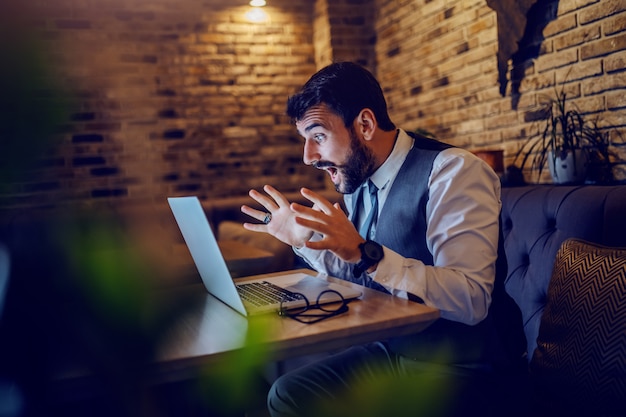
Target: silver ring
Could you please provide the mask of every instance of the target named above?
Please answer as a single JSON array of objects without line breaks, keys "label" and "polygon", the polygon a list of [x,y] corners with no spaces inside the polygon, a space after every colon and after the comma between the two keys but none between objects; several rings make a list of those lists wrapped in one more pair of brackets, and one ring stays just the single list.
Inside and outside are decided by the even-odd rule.
[{"label": "silver ring", "polygon": [[269,224],[272,219],[272,217],[271,213],[266,213],[266,214],[263,220],[263,223],[268,224]]}]

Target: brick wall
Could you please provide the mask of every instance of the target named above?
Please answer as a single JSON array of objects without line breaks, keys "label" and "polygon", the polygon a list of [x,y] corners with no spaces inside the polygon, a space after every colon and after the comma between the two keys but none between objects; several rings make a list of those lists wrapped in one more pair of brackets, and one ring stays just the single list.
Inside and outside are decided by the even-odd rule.
[{"label": "brick wall", "polygon": [[376,33],[374,28],[375,8],[375,0],[323,0],[328,2],[328,12],[330,27],[332,53],[333,61],[354,61],[366,67],[372,72],[376,72],[376,60],[374,47],[376,40]]},{"label": "brick wall", "polygon": [[[524,77],[519,87],[520,96],[512,99],[510,84],[503,98],[499,91],[496,55],[498,51],[497,15],[484,0],[421,0],[410,2],[378,0],[376,57],[378,64],[377,72],[386,92],[393,117],[400,125],[410,129],[421,128],[431,131],[444,141],[470,149],[504,149],[506,163],[510,164],[523,141],[538,128],[532,116],[539,110],[542,96],[553,95],[554,88],[564,83],[569,96],[583,112],[602,117],[609,123],[620,126],[623,135],[626,121],[626,3],[618,0],[563,0],[553,3],[558,6],[555,18],[544,28],[539,57],[525,62]],[[617,178],[626,179],[624,163],[613,168]],[[616,150],[626,157],[624,146]],[[527,172],[527,180],[538,180]]]},{"label": "brick wall", "polygon": [[374,0],[315,0],[315,16],[313,24],[314,35],[315,61],[318,69],[336,61],[351,61],[359,63],[371,71],[376,73],[376,62],[374,45],[376,41],[376,34],[374,26],[375,12],[375,5]]},{"label": "brick wall", "polygon": [[315,70],[312,36],[312,2],[303,0],[274,0],[263,10],[270,19],[261,23],[251,23],[244,15],[252,9],[246,2],[145,0],[112,0],[93,2],[69,0],[37,3],[24,13],[25,6],[11,12],[21,11],[31,29],[41,40],[41,49],[57,84],[71,105],[56,137],[61,144],[41,159],[36,175],[10,185],[11,206],[50,205],[59,200],[118,205],[128,201],[163,201],[166,195],[197,194],[204,198],[245,195],[249,189],[271,183],[286,191],[297,190],[303,183],[315,188],[325,188],[325,179],[321,172],[301,164],[302,143],[284,112],[285,101]]},{"label": "brick wall", "polygon": [[316,68],[321,68],[333,62],[333,49],[331,43],[331,30],[328,6],[328,0],[316,0],[315,2],[314,11],[315,15],[313,23],[313,39],[314,43]]},{"label": "brick wall", "polygon": [[[42,156],[35,176],[9,183],[10,206],[53,205],[59,198],[96,205],[120,205],[130,201],[153,202],[175,194],[197,194],[206,199],[245,195],[249,188],[271,183],[285,191],[295,191],[303,184],[319,189],[329,186],[323,173],[301,164],[302,141],[284,115],[285,99],[317,69],[334,60],[356,60],[376,72],[386,93],[393,119],[405,129],[426,128],[443,140],[470,149],[504,149],[507,164],[533,128],[532,115],[537,112],[541,97],[563,81],[577,104],[590,114],[603,116],[612,123],[626,126],[626,40],[626,8],[620,0],[559,0],[556,19],[546,26],[539,56],[526,64],[517,97],[512,99],[510,85],[504,98],[499,91],[497,66],[498,36],[496,12],[483,0],[417,0],[413,2],[384,0],[271,0],[265,10],[270,20],[252,24],[244,15],[250,8],[246,1],[236,2],[179,0],[110,0],[102,1],[66,0],[50,2],[32,2],[24,16],[40,37],[50,72],[72,107],[55,135],[60,145]],[[617,166],[618,177],[626,178],[623,166]]]}]

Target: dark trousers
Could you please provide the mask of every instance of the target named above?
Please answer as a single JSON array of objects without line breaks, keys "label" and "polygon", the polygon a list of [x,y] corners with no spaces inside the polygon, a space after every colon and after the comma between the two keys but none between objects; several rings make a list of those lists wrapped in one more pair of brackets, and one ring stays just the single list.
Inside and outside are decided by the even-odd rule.
[{"label": "dark trousers", "polygon": [[295,370],[278,378],[271,387],[268,397],[268,408],[272,416],[310,416],[323,417],[356,415],[361,416],[399,416],[404,415],[437,417],[450,416],[499,416],[498,408],[497,388],[492,374],[476,367],[426,363],[411,360],[395,354],[382,343],[374,343],[369,345],[354,347],[331,357]]}]

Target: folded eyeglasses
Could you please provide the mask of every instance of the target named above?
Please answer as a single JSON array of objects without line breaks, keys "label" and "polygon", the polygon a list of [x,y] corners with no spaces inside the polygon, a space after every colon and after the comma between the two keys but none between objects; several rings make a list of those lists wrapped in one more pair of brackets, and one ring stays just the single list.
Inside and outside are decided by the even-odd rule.
[{"label": "folded eyeglasses", "polygon": [[[329,289],[321,292],[317,297],[315,303],[311,304],[305,295],[300,293],[294,293],[295,298],[304,300],[306,304],[302,307],[292,308],[285,308],[282,300],[278,313],[281,316],[288,317],[305,324],[312,324],[343,313],[348,312],[348,302],[339,292]],[[323,298],[323,304],[319,303]]]}]

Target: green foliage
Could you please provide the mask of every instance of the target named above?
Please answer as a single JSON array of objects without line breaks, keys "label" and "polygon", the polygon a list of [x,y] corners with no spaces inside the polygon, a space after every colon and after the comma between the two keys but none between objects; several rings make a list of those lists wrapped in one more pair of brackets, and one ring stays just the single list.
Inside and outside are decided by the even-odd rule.
[{"label": "green foliage", "polygon": [[39,43],[25,34],[6,29],[0,31],[0,92],[0,165],[0,194],[4,193],[6,187],[13,181],[19,179],[34,166],[43,153],[53,145],[53,134],[58,125],[65,119],[68,113],[68,105],[56,84],[49,65],[45,60]]},{"label": "green foliage", "polygon": [[247,329],[245,346],[240,349],[229,352],[219,362],[203,367],[199,376],[198,397],[203,399],[207,408],[220,415],[243,415],[245,411],[265,408],[266,396],[269,389],[269,383],[262,377],[265,367],[271,358],[269,347],[265,342],[272,330],[271,321],[267,316],[247,317]]},{"label": "green foliage", "polygon": [[548,97],[543,104],[542,115],[542,121],[539,126],[537,134],[530,137],[519,150],[515,156],[513,165],[517,166],[517,162],[521,158],[519,168],[523,169],[530,162],[530,168],[538,173],[539,179],[550,156],[555,164],[558,158],[564,158],[568,152],[579,148],[586,152],[591,174],[589,179],[595,182],[606,183],[613,181],[611,158],[616,156],[611,150],[610,130],[614,130],[619,133],[614,126],[601,127],[601,120],[597,118],[591,120],[568,100],[563,86],[560,91],[556,90],[554,97]]}]

